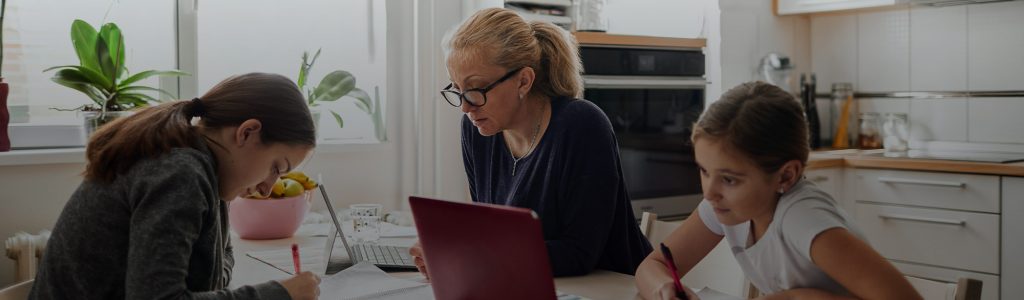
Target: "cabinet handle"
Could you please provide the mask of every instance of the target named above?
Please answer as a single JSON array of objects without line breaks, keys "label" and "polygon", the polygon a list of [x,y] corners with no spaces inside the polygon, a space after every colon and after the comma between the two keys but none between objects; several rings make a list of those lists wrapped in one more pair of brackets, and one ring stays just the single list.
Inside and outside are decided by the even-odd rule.
[{"label": "cabinet handle", "polygon": [[822,176],[818,175],[820,176],[814,176],[809,179],[809,181],[813,182],[818,183],[824,182],[829,180],[830,179],[826,176]]},{"label": "cabinet handle", "polygon": [[960,226],[966,226],[966,221],[960,220],[952,220],[931,218],[900,215],[883,214],[879,214],[878,217],[884,220],[890,220],[888,219],[929,223]]},{"label": "cabinet handle", "polygon": [[941,186],[946,187],[965,188],[967,183],[961,182],[937,181],[909,179],[900,178],[884,177],[879,177],[878,180],[879,182],[893,184],[909,184],[920,185]]}]

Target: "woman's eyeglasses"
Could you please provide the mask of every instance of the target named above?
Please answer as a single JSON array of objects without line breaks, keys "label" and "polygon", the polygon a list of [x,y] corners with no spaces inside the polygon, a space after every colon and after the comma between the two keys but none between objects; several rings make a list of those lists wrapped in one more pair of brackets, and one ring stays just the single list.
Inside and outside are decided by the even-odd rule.
[{"label": "woman's eyeglasses", "polygon": [[487,101],[486,93],[501,83],[505,81],[524,68],[524,66],[513,70],[507,73],[502,77],[496,81],[482,88],[469,89],[462,92],[461,93],[455,90],[452,90],[453,84],[448,85],[440,91],[441,94],[449,104],[455,107],[460,107],[464,101],[465,102],[472,106],[479,107],[485,105]]}]

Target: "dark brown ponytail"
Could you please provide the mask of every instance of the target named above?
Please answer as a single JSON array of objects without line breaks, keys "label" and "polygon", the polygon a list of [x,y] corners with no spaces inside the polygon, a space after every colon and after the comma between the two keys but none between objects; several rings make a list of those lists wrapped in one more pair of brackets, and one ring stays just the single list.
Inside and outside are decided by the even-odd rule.
[{"label": "dark brown ponytail", "polygon": [[722,142],[745,154],[756,163],[763,171],[770,173],[777,172],[787,161],[796,160],[806,164],[810,150],[808,125],[801,106],[792,95],[776,86],[759,81],[745,83],[735,87],[726,92],[703,113],[695,125],[691,138],[695,143],[698,138],[707,138]]},{"label": "dark brown ponytail", "polygon": [[216,85],[198,100],[188,101],[176,101],[142,109],[131,115],[106,124],[92,135],[86,148],[87,164],[84,174],[86,179],[107,182],[113,182],[118,175],[125,173],[137,162],[146,158],[156,157],[178,147],[198,147],[200,133],[197,127],[191,125],[192,117],[199,117],[199,125],[207,130],[239,125],[248,119],[257,119],[262,123],[261,140],[267,144],[278,143],[315,146],[315,134],[314,125],[307,105],[301,93],[291,80],[281,75],[262,73],[250,73],[229,78]]}]

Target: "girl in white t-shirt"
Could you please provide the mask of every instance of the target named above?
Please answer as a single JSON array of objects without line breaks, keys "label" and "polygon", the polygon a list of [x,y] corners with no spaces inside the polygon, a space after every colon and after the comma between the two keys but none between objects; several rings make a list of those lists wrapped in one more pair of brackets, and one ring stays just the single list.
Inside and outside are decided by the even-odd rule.
[{"label": "girl in white t-shirt", "polygon": [[[921,298],[899,271],[868,245],[857,227],[831,196],[802,178],[809,151],[807,122],[800,105],[791,95],[779,88],[762,82],[749,82],[733,88],[711,105],[694,126],[692,137],[705,199],[691,216],[663,241],[670,249],[680,276],[686,274],[724,238],[747,277],[766,299],[917,299]],[[645,259],[636,272],[636,283],[641,296],[646,299],[676,299],[673,276],[666,266],[667,259],[657,249]],[[684,288],[691,300],[697,297]]]}]

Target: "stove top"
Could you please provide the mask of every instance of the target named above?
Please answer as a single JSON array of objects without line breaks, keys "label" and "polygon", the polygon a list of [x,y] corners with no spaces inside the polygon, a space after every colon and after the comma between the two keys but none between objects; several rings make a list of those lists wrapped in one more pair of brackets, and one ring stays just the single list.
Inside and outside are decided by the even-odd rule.
[{"label": "stove top", "polygon": [[1024,161],[1024,154],[1006,153],[967,152],[928,152],[913,150],[905,152],[887,152],[864,154],[865,156],[880,157],[905,158],[919,159],[940,160],[962,161],[992,163],[1008,163]]}]

